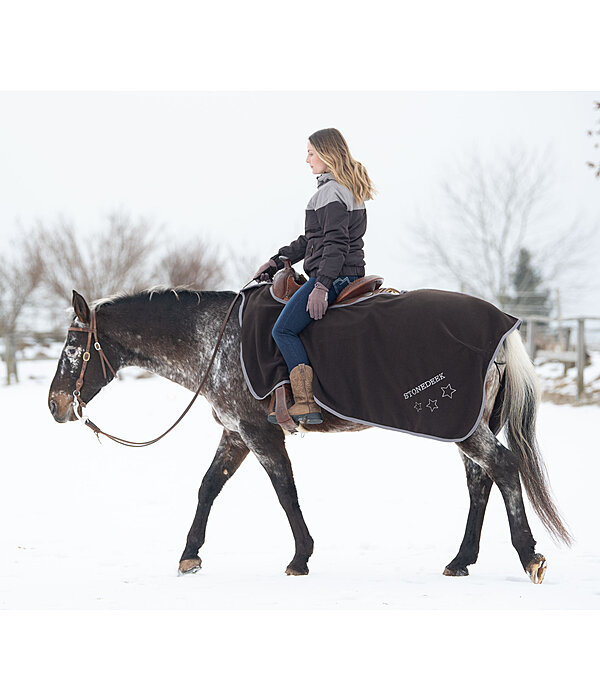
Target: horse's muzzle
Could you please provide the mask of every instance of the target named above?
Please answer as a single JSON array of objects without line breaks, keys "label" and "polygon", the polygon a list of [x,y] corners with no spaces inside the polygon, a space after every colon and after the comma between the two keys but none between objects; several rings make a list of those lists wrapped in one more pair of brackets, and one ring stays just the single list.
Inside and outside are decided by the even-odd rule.
[{"label": "horse's muzzle", "polygon": [[71,421],[77,420],[73,408],[73,404],[72,397],[61,392],[59,392],[50,394],[48,402],[49,409],[54,419],[59,423],[65,423]]}]

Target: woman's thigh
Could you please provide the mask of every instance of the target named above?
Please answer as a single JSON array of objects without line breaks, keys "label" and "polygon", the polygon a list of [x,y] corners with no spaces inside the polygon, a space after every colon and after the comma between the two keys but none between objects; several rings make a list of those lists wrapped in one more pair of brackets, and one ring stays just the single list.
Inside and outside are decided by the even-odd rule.
[{"label": "woman's thigh", "polygon": [[286,304],[279,316],[273,328],[274,332],[290,332],[297,334],[305,328],[312,320],[306,309],[308,298],[317,280],[311,277],[307,282],[302,285],[294,294]]}]

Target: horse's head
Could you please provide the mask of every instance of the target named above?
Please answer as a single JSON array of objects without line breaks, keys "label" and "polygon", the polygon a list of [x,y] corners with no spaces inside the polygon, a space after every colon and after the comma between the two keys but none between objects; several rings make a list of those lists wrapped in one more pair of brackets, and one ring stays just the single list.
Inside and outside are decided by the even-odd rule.
[{"label": "horse's head", "polygon": [[73,298],[74,318],[68,330],[66,341],[59,359],[57,370],[50,388],[48,402],[49,408],[55,420],[61,423],[76,420],[81,409],[77,406],[85,406],[116,374],[118,367],[118,355],[108,339],[102,336],[102,329],[98,334],[95,311],[90,309],[83,296],[74,291]]}]

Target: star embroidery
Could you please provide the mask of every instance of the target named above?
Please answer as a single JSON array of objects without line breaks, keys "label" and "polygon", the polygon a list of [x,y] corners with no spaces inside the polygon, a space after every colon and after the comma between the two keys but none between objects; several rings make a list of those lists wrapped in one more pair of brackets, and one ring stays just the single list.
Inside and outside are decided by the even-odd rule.
[{"label": "star embroidery", "polygon": [[434,400],[430,399],[426,407],[430,409],[432,413],[438,408],[437,404],[437,400]]},{"label": "star embroidery", "polygon": [[443,394],[442,392],[442,397],[446,397],[452,399],[452,396],[456,389],[452,388],[450,383],[445,387],[441,387]]},{"label": "star embroidery", "polygon": [[420,412],[422,409],[422,405],[420,402],[416,402],[414,406],[415,410],[418,412]]}]

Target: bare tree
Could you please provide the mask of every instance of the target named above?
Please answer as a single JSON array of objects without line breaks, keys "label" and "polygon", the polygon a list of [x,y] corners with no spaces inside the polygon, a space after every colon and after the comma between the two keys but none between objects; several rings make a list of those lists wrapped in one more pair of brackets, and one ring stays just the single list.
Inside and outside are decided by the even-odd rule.
[{"label": "bare tree", "polygon": [[138,289],[149,284],[150,280],[148,273],[149,258],[157,239],[158,233],[143,217],[134,222],[128,213],[114,212],[107,217],[107,224],[105,229],[83,239],[76,236],[74,225],[61,218],[53,228],[38,223],[39,245],[44,264],[44,282],[52,294],[64,300],[71,300],[72,290],[76,289],[90,299],[99,298],[118,291]]},{"label": "bare tree", "polygon": [[[589,161],[587,163],[588,167],[590,167],[595,170],[595,176],[600,178],[600,155],[597,162]],[[594,148],[600,148],[600,143],[598,140],[598,136],[600,136],[600,129],[594,131],[593,129],[587,131],[588,136],[596,138],[596,143],[594,143]],[[600,110],[600,102],[596,100],[594,104],[596,110]],[[600,118],[596,124],[599,125],[600,123]]]},{"label": "bare tree", "polygon": [[10,384],[12,378],[18,383],[18,376],[16,356],[16,334],[21,313],[24,307],[31,303],[31,295],[41,282],[43,266],[36,241],[24,238],[11,245],[12,253],[10,257],[0,257],[0,335],[4,340],[4,357],[6,365],[6,383]]},{"label": "bare tree", "polygon": [[456,175],[442,183],[442,203],[426,221],[422,215],[413,227],[417,241],[414,245],[416,257],[422,265],[451,278],[459,289],[502,305],[512,291],[512,278],[517,265],[521,248],[527,247],[545,282],[551,280],[555,286],[558,279],[582,265],[595,230],[577,220],[563,227],[554,223],[556,212],[551,198],[551,165],[548,153],[528,153],[522,149],[513,149],[510,154],[486,164],[478,156],[457,167]]},{"label": "bare tree", "polygon": [[155,268],[153,276],[155,281],[173,287],[179,287],[183,286],[199,290],[218,288],[223,282],[225,278],[225,262],[217,251],[207,242],[203,240],[197,240],[193,242],[170,246]]},{"label": "bare tree", "polygon": [[239,245],[234,246],[230,245],[228,249],[226,270],[228,283],[237,291],[245,284],[251,281],[252,276],[263,261],[259,254],[255,250],[248,250],[248,245],[240,249]]},{"label": "bare tree", "polygon": [[250,281],[253,274],[260,264],[261,260],[255,252],[239,246],[230,245],[223,249],[214,247],[204,240],[171,246],[155,268],[153,276],[155,281],[172,286],[185,286],[196,289],[217,289],[226,287],[237,290]]}]

